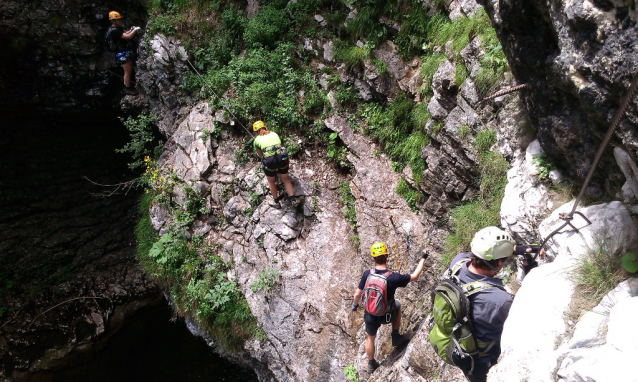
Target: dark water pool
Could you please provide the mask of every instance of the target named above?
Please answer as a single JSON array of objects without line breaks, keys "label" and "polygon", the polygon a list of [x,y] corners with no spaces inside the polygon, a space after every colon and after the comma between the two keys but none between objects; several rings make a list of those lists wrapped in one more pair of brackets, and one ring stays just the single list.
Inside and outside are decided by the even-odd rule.
[{"label": "dark water pool", "polygon": [[202,339],[192,335],[182,322],[171,322],[171,309],[165,302],[158,306],[145,310],[133,317],[129,323],[109,341],[108,346],[96,354],[92,362],[54,374],[53,381],[58,382],[90,381],[95,382],[128,381],[155,381],[160,382],[179,381],[196,382],[200,381],[215,382],[228,381],[247,382],[258,381],[253,370],[244,369],[219,357]]}]

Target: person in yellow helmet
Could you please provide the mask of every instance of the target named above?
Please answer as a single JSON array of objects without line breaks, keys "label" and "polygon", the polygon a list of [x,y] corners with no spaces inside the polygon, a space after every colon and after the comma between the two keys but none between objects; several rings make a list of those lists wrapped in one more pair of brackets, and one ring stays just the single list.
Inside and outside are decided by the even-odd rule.
[{"label": "person in yellow helmet", "polygon": [[365,348],[368,361],[367,373],[373,373],[379,365],[375,358],[375,348],[374,343],[378,329],[382,324],[392,324],[392,346],[402,346],[410,340],[404,335],[398,334],[401,322],[401,308],[399,303],[394,297],[397,288],[404,288],[411,282],[417,280],[423,269],[424,263],[428,256],[428,251],[421,251],[421,258],[415,271],[411,274],[401,274],[389,271],[387,267],[388,252],[384,243],[376,242],[371,247],[371,255],[374,259],[375,267],[364,272],[355,291],[351,308],[353,312],[357,309],[360,300],[365,308],[364,318],[366,335]]},{"label": "person in yellow helmet", "polygon": [[263,121],[259,120],[253,123],[253,131],[257,132],[257,136],[254,140],[253,146],[263,165],[264,172],[267,178],[269,187],[273,200],[269,202],[269,205],[276,208],[280,208],[281,206],[278,200],[278,193],[275,176],[279,176],[290,199],[291,205],[296,206],[297,202],[292,185],[288,176],[289,162],[284,148],[278,135],[274,132],[267,130]]},{"label": "person in yellow helmet", "polygon": [[111,11],[109,14],[109,19],[112,23],[111,27],[107,30],[106,39],[108,49],[116,53],[116,58],[121,64],[124,71],[124,81],[125,93],[129,96],[137,93],[131,85],[131,79],[133,71],[133,64],[135,60],[135,53],[131,41],[142,28],[134,26],[129,31],[124,31],[122,24],[122,17],[119,12]]}]

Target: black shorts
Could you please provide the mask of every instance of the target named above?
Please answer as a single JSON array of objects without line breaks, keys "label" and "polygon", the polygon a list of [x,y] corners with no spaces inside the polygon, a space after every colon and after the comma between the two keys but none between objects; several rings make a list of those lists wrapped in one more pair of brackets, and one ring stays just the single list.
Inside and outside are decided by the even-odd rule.
[{"label": "black shorts", "polygon": [[268,177],[273,177],[277,175],[278,174],[288,174],[289,164],[288,160],[286,160],[281,163],[274,168],[266,168],[266,166],[263,167],[265,175]]},{"label": "black shorts", "polygon": [[388,313],[383,316],[375,316],[370,314],[366,311],[364,315],[365,329],[366,333],[371,336],[375,336],[378,330],[381,325],[388,324],[392,323],[395,319],[400,307],[400,303],[396,300],[393,302],[393,306]]}]

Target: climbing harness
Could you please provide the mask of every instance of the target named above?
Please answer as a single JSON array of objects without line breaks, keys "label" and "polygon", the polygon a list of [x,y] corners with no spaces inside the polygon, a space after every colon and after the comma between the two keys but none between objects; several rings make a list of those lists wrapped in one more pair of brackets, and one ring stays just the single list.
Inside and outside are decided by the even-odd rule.
[{"label": "climbing harness", "polygon": [[[561,220],[566,222],[549,234],[545,240],[541,243],[541,248],[543,248],[549,239],[561,231],[564,227],[569,226],[578,233],[578,229],[571,223],[576,213],[580,216],[587,222],[586,226],[591,224],[591,221],[580,212],[576,211],[579,204],[598,164],[606,147],[607,147],[612,135],[617,127],[630,101],[635,95],[638,84],[638,75],[636,75],[633,80],[624,99],[622,101],[612,120],[609,128],[595,155],[593,162],[578,195],[570,212],[566,213],[561,213],[559,216]],[[534,259],[536,259],[537,254],[535,254]]]}]

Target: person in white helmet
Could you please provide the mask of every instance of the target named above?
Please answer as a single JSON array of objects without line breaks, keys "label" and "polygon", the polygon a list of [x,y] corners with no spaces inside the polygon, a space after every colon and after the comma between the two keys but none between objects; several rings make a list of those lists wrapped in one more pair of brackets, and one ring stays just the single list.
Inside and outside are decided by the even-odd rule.
[{"label": "person in white helmet", "polygon": [[474,361],[473,368],[468,356],[462,359],[456,354],[452,355],[452,360],[464,373],[469,382],[485,382],[488,371],[497,361],[501,351],[500,342],[504,324],[509,312],[514,296],[504,290],[502,280],[494,276],[504,267],[507,260],[516,255],[528,254],[540,249],[540,255],[543,256],[543,250],[537,247],[527,246],[516,246],[516,243],[508,233],[498,227],[486,227],[476,233],[471,243],[471,252],[460,253],[453,259],[449,268],[458,278],[462,285],[478,281],[489,285],[490,287],[469,296],[470,304],[470,316],[475,332],[474,334],[479,343],[487,344],[485,354]]}]

